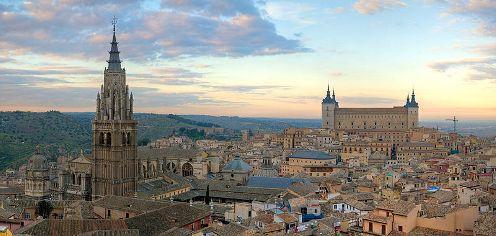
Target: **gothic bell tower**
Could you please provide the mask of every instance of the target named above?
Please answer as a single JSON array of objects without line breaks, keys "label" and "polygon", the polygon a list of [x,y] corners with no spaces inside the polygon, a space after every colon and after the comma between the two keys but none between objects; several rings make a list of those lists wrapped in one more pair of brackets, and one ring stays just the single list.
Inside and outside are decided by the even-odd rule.
[{"label": "gothic bell tower", "polygon": [[134,195],[137,183],[137,122],[133,118],[133,95],[129,92],[129,88],[126,82],[126,76],[125,69],[121,65],[115,32],[115,26],[116,22],[114,17],[113,26],[113,37],[109,54],[108,66],[104,71],[104,81],[100,91],[97,95],[96,104],[96,115],[92,125],[93,136],[92,151],[92,197],[96,198],[107,195],[128,196]]}]

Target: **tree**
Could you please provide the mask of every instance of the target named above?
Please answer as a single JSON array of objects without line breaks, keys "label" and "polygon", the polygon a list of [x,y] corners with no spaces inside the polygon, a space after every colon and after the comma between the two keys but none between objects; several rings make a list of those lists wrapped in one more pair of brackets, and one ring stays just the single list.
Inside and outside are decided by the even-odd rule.
[{"label": "tree", "polygon": [[37,203],[36,211],[35,213],[40,216],[41,216],[45,219],[49,218],[50,215],[53,209],[53,207],[51,203],[45,200],[42,200]]},{"label": "tree", "polygon": [[205,199],[205,204],[208,205],[209,205],[211,200],[209,194],[209,185],[207,185]]},{"label": "tree", "polygon": [[140,139],[138,142],[138,146],[145,146],[147,145],[152,141],[148,138],[147,137]]}]

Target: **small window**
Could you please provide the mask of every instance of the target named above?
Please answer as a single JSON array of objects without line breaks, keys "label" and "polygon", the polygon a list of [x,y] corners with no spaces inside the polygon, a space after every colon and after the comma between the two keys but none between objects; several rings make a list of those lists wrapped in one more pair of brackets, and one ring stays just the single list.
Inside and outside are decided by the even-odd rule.
[{"label": "small window", "polygon": [[129,213],[126,212],[126,218],[129,218]]},{"label": "small window", "polygon": [[373,232],[373,223],[371,222],[369,222],[369,232]]},{"label": "small window", "polygon": [[381,226],[381,231],[382,235],[386,235],[386,226],[384,225]]},{"label": "small window", "polygon": [[398,226],[398,230],[399,232],[403,232],[403,228],[400,224],[400,226]]}]

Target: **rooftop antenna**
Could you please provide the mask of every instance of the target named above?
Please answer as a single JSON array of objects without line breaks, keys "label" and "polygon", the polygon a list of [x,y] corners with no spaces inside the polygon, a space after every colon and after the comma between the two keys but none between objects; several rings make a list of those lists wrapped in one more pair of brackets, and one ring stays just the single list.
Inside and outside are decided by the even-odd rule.
[{"label": "rooftop antenna", "polygon": [[445,119],[448,121],[452,121],[453,123],[453,132],[456,133],[456,130],[457,122],[460,120],[456,119],[456,115],[455,117],[454,115],[452,119]]}]

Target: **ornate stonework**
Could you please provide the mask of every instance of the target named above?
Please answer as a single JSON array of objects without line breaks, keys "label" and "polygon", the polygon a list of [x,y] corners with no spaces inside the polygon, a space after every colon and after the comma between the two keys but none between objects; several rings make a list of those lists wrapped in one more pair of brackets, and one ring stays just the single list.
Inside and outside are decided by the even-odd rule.
[{"label": "ornate stonework", "polygon": [[97,96],[96,107],[96,116],[93,122],[92,167],[92,196],[97,197],[108,195],[129,196],[133,195],[136,189],[137,177],[137,122],[133,118],[133,95],[129,92],[129,88],[126,82],[126,76],[125,69],[121,67],[121,63],[115,33],[115,24],[114,31],[109,60],[108,65],[104,72],[104,82]]}]

